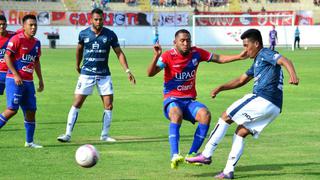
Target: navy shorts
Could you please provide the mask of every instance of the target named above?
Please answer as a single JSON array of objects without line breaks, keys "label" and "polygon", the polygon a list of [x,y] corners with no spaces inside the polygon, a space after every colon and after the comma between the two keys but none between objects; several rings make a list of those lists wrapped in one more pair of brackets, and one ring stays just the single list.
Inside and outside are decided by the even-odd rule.
[{"label": "navy shorts", "polygon": [[169,117],[169,112],[171,108],[176,107],[177,107],[182,111],[183,115],[183,119],[187,120],[194,124],[196,120],[196,116],[199,109],[204,108],[208,109],[205,105],[191,98],[178,98],[170,97],[166,99],[165,98],[163,106],[164,108],[164,114],[167,119],[171,119]]},{"label": "navy shorts", "polygon": [[36,103],[35,90],[33,81],[23,81],[23,85],[17,86],[15,83],[13,78],[7,78],[6,81],[6,85],[7,105],[7,109],[18,110],[20,105],[23,110],[37,111],[36,110],[37,108]]}]

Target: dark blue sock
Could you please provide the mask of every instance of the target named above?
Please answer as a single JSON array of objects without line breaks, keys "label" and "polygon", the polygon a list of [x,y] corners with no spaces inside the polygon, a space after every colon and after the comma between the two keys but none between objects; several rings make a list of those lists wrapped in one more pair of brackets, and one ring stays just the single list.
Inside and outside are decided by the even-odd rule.
[{"label": "dark blue sock", "polygon": [[26,142],[29,143],[33,142],[34,133],[35,129],[35,122],[31,122],[25,121],[24,124],[25,124],[26,134]]},{"label": "dark blue sock", "polygon": [[6,118],[1,114],[0,115],[0,128],[1,128],[7,123],[8,119]]},{"label": "dark blue sock", "polygon": [[180,135],[179,131],[181,126],[180,124],[171,123],[170,121],[169,130],[169,141],[171,149],[171,156],[172,158],[173,154],[178,154],[179,152],[179,143]]},{"label": "dark blue sock", "polygon": [[197,153],[203,142],[207,134],[209,127],[209,125],[199,123],[195,133],[194,136],[193,144],[192,145],[190,149],[189,154],[196,153]]}]

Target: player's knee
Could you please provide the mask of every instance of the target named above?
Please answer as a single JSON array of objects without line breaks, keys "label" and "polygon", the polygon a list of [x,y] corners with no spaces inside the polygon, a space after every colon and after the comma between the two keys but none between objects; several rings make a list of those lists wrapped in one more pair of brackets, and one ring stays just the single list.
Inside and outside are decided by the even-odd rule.
[{"label": "player's knee", "polygon": [[226,112],[224,111],[221,115],[221,119],[227,123],[230,124],[234,123],[233,122]]},{"label": "player's knee", "polygon": [[171,122],[181,124],[182,123],[182,119],[183,119],[182,115],[178,113],[171,113],[169,114],[170,120]]},{"label": "player's knee", "polygon": [[206,110],[208,109],[203,108],[199,110],[197,114],[198,117],[195,119],[199,119],[199,122],[203,124],[210,124],[211,119],[211,115],[210,111]]},{"label": "player's knee", "polygon": [[242,125],[239,125],[237,128],[235,133],[239,136],[243,137],[244,138],[251,133],[250,132],[250,131]]},{"label": "player's knee", "polygon": [[8,119],[9,119],[16,114],[18,110],[12,109],[7,109],[1,114]]},{"label": "player's knee", "polygon": [[112,110],[113,109],[113,105],[111,104],[106,104],[108,105],[104,105],[105,110]]}]

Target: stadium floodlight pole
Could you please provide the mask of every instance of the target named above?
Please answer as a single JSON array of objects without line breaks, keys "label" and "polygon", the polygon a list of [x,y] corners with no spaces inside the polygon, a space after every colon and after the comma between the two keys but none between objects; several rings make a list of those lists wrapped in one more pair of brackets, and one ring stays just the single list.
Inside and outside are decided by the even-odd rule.
[{"label": "stadium floodlight pole", "polygon": [[[195,31],[196,23],[196,18],[250,18],[254,17],[257,18],[274,17],[274,18],[279,17],[279,18],[284,17],[291,17],[292,19],[292,23],[290,24],[293,28],[295,24],[295,12],[291,13],[293,14],[254,14],[256,15],[250,14],[233,15],[231,14],[228,15],[224,14],[215,14],[209,15],[211,14],[201,15],[193,15],[192,18],[192,45],[195,46],[196,44],[196,29]],[[285,33],[286,45],[288,45],[287,35]],[[294,45],[292,42],[292,49],[291,47],[292,51],[294,49]],[[291,35],[291,33],[287,33],[290,35]]]}]

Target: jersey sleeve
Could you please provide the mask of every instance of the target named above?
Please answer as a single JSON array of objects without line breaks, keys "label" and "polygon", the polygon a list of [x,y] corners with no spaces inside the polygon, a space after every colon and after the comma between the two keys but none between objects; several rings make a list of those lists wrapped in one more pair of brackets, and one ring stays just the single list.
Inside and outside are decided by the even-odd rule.
[{"label": "jersey sleeve", "polygon": [[111,45],[113,48],[118,47],[121,45],[119,44],[117,35],[112,31],[110,32],[112,32],[111,35],[112,39],[111,40]]},{"label": "jersey sleeve", "polygon": [[205,61],[209,62],[212,58],[213,57],[213,53],[211,53],[203,49],[199,48],[197,48],[197,50],[200,54],[200,56],[201,60],[199,61]]},{"label": "jersey sleeve", "polygon": [[255,61],[250,68],[246,71],[246,74],[251,77],[254,77],[254,67]]},{"label": "jersey sleeve", "polygon": [[265,58],[262,60],[269,63],[275,66],[276,65],[278,60],[282,57],[278,52],[273,51],[269,51],[269,52],[265,54]]},{"label": "jersey sleeve", "polygon": [[80,32],[78,38],[78,44],[79,44],[83,45],[84,43],[84,39],[82,33],[83,32]]},{"label": "jersey sleeve", "polygon": [[13,36],[15,37],[12,37],[8,43],[6,50],[6,54],[9,56],[13,55],[11,54],[16,54],[19,48],[19,43],[20,45],[19,41],[19,37],[18,39],[17,36]]},{"label": "jersey sleeve", "polygon": [[165,54],[164,52],[158,60],[156,65],[161,69],[164,69],[167,65],[167,59],[168,61],[167,57],[167,53],[165,51]]}]

